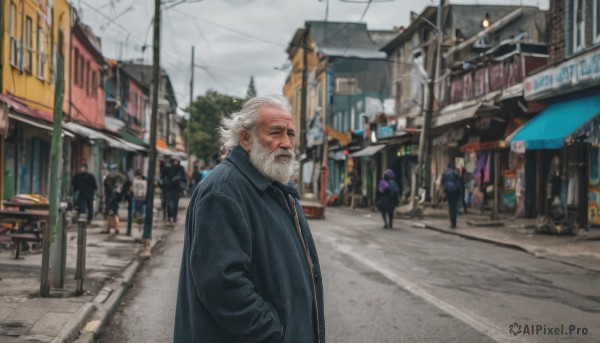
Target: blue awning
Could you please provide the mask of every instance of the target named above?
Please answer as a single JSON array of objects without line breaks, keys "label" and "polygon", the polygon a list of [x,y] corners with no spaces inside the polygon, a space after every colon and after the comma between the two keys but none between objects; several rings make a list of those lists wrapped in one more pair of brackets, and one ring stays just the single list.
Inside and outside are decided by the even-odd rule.
[{"label": "blue awning", "polygon": [[585,125],[591,123],[596,116],[600,115],[600,96],[594,96],[557,103],[549,106],[548,108],[524,125],[512,139],[511,143],[520,141],[524,142],[525,148],[529,150],[542,149],[557,149],[562,148],[566,140],[569,140],[571,135],[580,128]]}]

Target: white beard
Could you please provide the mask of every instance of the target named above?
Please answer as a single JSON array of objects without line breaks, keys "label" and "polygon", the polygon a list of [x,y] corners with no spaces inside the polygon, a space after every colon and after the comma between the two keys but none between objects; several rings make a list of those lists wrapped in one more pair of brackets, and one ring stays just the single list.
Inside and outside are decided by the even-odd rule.
[{"label": "white beard", "polygon": [[264,176],[269,179],[285,184],[289,182],[292,177],[296,174],[299,164],[295,159],[295,154],[293,150],[279,149],[272,153],[260,143],[258,137],[253,135],[252,139],[251,148],[249,155],[251,164]]}]

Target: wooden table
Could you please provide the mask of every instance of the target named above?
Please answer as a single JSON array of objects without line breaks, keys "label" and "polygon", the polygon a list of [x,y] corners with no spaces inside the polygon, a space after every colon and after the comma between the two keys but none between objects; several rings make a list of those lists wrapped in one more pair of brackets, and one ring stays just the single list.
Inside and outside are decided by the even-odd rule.
[{"label": "wooden table", "polygon": [[23,242],[41,242],[44,236],[44,231],[47,225],[49,218],[49,211],[45,210],[23,210],[19,211],[13,210],[0,210],[0,221],[17,223],[18,222],[23,222],[27,224],[36,224],[37,230],[25,231],[21,228],[16,232],[10,234],[11,239],[15,244],[14,258],[19,260],[21,251],[21,246]]},{"label": "wooden table", "polygon": [[49,204],[47,203],[26,203],[10,201],[4,200],[3,203],[4,207],[16,207],[20,210],[18,211],[37,210],[49,210]]}]

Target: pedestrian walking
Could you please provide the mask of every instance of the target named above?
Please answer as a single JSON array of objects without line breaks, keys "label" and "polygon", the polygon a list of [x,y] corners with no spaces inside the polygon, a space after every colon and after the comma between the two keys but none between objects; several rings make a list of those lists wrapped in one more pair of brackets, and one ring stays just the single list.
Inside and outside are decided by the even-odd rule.
[{"label": "pedestrian walking", "polygon": [[76,195],[78,216],[85,214],[87,215],[87,221],[90,225],[94,211],[93,202],[98,188],[95,176],[87,171],[87,164],[83,163],[80,168],[80,172],[76,174],[73,178],[72,184],[73,190]]},{"label": "pedestrian walking", "polygon": [[399,204],[400,196],[399,188],[395,180],[395,174],[391,169],[387,169],[384,173],[384,178],[378,182],[378,191],[376,195],[376,205],[382,215],[384,222],[384,229],[393,228],[393,221],[395,209]]},{"label": "pedestrian walking", "polygon": [[456,169],[454,162],[449,162],[447,168],[442,177],[442,183],[445,194],[448,201],[450,221],[451,223],[451,228],[455,229],[456,227],[458,209],[458,205],[460,194],[460,178]]},{"label": "pedestrian walking", "polygon": [[119,226],[120,222],[118,214],[119,203],[122,199],[123,195],[123,188],[127,180],[126,176],[118,171],[116,164],[111,164],[109,167],[109,173],[104,180],[104,184],[106,199],[106,206],[107,224],[105,233],[110,233],[110,229],[115,229],[115,233],[119,235]]},{"label": "pedestrian walking", "polygon": [[176,158],[171,158],[162,171],[163,185],[167,218],[168,223],[173,224],[177,223],[177,216],[179,199],[187,184],[187,177],[184,169]]},{"label": "pedestrian walking", "polygon": [[134,181],[132,186],[134,198],[135,209],[134,214],[134,218],[137,223],[141,225],[143,223],[145,216],[146,197],[147,191],[147,180],[145,179],[141,170],[137,170]]},{"label": "pedestrian walking", "polygon": [[227,156],[198,187],[192,198],[187,212],[184,248],[179,283],[174,333],[174,343],[191,342],[325,342],[322,280],[317,253],[308,225],[301,208],[297,191],[289,183],[297,168],[294,151],[295,128],[289,105],[283,96],[272,95],[253,98],[247,102],[240,111],[223,120],[220,130],[222,150]]},{"label": "pedestrian walking", "polygon": [[201,182],[202,178],[202,171],[203,170],[199,169],[198,165],[194,165],[193,167],[193,171],[191,177],[191,189],[190,194],[192,194],[198,184]]}]

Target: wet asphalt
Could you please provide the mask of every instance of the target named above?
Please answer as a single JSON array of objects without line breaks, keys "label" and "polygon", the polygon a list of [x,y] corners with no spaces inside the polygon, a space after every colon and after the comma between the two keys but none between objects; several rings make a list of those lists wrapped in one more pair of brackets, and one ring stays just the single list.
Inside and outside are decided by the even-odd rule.
[{"label": "wet asphalt", "polygon": [[[327,342],[489,342],[496,341],[535,342],[595,342],[600,340],[600,274],[552,261],[541,259],[523,252],[424,229],[413,228],[410,221],[395,221],[393,230],[384,230],[379,216],[375,213],[327,207],[325,220],[311,220],[310,224],[317,244],[324,279]],[[119,309],[101,335],[100,342],[171,342],[176,294],[184,229],[180,223],[138,275]],[[573,326],[579,329],[579,334],[567,334]],[[562,329],[561,334],[549,334],[550,329]],[[527,334],[529,327],[535,330]]]}]

